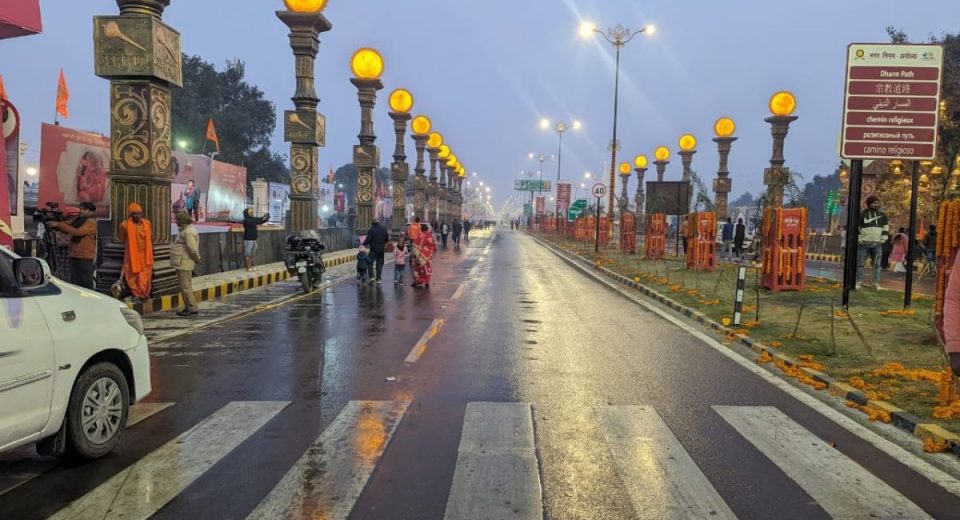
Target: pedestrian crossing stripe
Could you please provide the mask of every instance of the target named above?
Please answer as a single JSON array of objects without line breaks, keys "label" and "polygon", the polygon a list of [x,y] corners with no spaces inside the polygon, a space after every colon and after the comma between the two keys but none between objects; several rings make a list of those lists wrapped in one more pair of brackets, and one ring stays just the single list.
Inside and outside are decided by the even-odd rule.
[{"label": "pedestrian crossing stripe", "polygon": [[[411,403],[394,401],[350,401],[251,513],[247,519],[300,518],[308,511],[324,511],[327,520],[347,519],[392,440]],[[58,512],[54,519],[149,518],[288,406],[286,401],[249,401],[228,404]],[[470,402],[466,407],[461,438],[445,511],[445,519],[493,517],[543,518],[543,494],[531,404]],[[928,514],[885,482],[775,408],[763,406],[713,406],[714,412],[806,493],[832,518],[930,518]],[[623,486],[638,518],[737,518],[655,408],[650,406],[598,406],[593,410]],[[130,416],[131,426],[170,407],[173,403],[148,403]],[[4,483],[5,466],[0,465],[0,486]],[[326,468],[319,477],[310,468]]]}]

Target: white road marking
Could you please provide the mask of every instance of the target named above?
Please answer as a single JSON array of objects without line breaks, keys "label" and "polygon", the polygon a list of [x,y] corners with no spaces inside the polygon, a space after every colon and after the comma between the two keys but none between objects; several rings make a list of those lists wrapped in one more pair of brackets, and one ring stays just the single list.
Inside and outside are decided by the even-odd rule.
[{"label": "white road marking", "polygon": [[374,401],[350,401],[264,500],[247,519],[293,519],[322,518],[326,520],[345,519],[349,515],[408,407],[410,402]]},{"label": "white road marking", "polygon": [[428,341],[436,335],[446,320],[440,319],[435,319],[428,328],[418,340],[404,361],[406,363],[416,363],[418,360],[426,350]]},{"label": "white road marking", "polygon": [[174,405],[176,403],[168,402],[141,402],[130,407],[128,415],[126,428],[129,428],[158,413]]},{"label": "white road marking", "polygon": [[615,290],[706,344],[724,356],[835,423],[884,453],[918,473],[928,480],[955,495],[960,496],[960,481],[949,474],[911,453],[904,448],[878,434],[812,396],[797,388],[725,346],[704,332],[697,329],[636,293],[624,290],[622,286],[581,266],[576,260],[572,260],[574,268]]},{"label": "white road marking", "polygon": [[465,291],[466,287],[466,283],[462,283],[455,292],[452,297],[453,300],[457,300],[461,298],[464,291]]},{"label": "white road marking", "polygon": [[503,518],[518,520],[543,518],[542,495],[534,441],[531,407],[526,403],[494,403],[470,402],[467,406],[454,477],[444,518],[449,520]]},{"label": "white road marking", "polygon": [[774,407],[713,406],[714,410],[815,500],[834,518],[906,518],[915,519],[930,518],[925,512],[894,489],[837,450],[818,438]]},{"label": "white road marking", "polygon": [[260,401],[256,402],[231,402],[186,432],[157,449],[57,513],[51,518],[67,520],[147,519],[155,513],[288,405],[288,401]]},{"label": "white road marking", "polygon": [[604,406],[596,408],[599,421],[622,481],[629,495],[638,519],[736,519],[736,517],[654,408],[647,406]]}]

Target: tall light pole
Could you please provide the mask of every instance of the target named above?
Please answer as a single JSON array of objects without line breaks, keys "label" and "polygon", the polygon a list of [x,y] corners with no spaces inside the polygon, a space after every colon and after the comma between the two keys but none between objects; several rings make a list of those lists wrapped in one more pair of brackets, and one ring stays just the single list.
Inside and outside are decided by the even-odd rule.
[{"label": "tall light pole", "polygon": [[542,129],[552,129],[558,134],[557,175],[556,195],[555,216],[557,233],[559,233],[559,227],[560,220],[559,215],[560,199],[559,188],[561,177],[562,151],[562,140],[564,133],[568,130],[579,130],[581,127],[581,123],[575,120],[570,123],[558,121],[552,122],[546,118],[541,120],[540,125]]},{"label": "tall light pole", "polygon": [[369,229],[374,218],[375,173],[380,164],[380,150],[375,144],[376,136],[374,132],[373,111],[376,100],[376,92],[384,87],[379,79],[384,69],[383,58],[374,48],[361,48],[352,55],[350,65],[354,76],[350,81],[358,89],[358,98],[361,111],[361,128],[358,136],[359,144],[353,147],[353,164],[357,171],[357,193],[356,197],[357,215],[353,232],[359,233]]},{"label": "tall light pole", "polygon": [[[548,159],[554,157],[551,155],[530,153],[529,158],[539,161],[539,167],[538,171],[539,177],[538,193],[538,197],[542,197],[543,179],[543,163]],[[536,215],[535,201],[531,201],[534,203],[534,214]],[[539,224],[539,219],[537,219],[537,223]],[[531,193],[531,199],[532,197],[532,191]]]},{"label": "tall light pole", "polygon": [[609,184],[608,188],[609,196],[608,208],[612,218],[614,211],[614,202],[615,196],[614,191],[616,170],[617,166],[616,155],[619,144],[617,138],[618,104],[619,78],[619,68],[621,48],[631,41],[637,34],[646,33],[651,36],[656,29],[652,24],[635,31],[619,25],[609,29],[605,32],[599,30],[591,22],[584,22],[580,28],[580,35],[586,39],[594,34],[600,34],[606,41],[614,46],[616,51],[615,66],[615,82],[613,116],[613,133],[610,148],[611,155],[609,175]]}]

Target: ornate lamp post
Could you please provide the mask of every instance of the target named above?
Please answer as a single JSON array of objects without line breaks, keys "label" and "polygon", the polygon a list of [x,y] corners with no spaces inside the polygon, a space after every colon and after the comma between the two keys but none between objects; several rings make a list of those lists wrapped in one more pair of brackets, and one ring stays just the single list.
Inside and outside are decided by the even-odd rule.
[{"label": "ornate lamp post", "polygon": [[683,165],[682,182],[690,182],[692,175],[691,165],[692,161],[692,156],[696,153],[697,139],[691,134],[685,134],[680,137],[678,144],[681,149],[679,153]]},{"label": "ornate lamp post", "polygon": [[376,138],[373,127],[373,110],[376,100],[376,92],[384,87],[379,79],[384,69],[384,65],[381,55],[373,48],[361,48],[354,53],[351,59],[351,68],[354,76],[350,81],[358,88],[358,98],[361,109],[361,129],[358,137],[360,144],[354,146],[353,163],[357,171],[357,215],[355,232],[365,231],[371,226],[374,216],[374,204],[375,172],[380,163],[379,148],[374,145]]},{"label": "ornate lamp post", "polygon": [[154,256],[152,291],[154,295],[171,294],[177,291],[176,273],[169,265],[171,230],[170,220],[171,206],[171,87],[182,87],[181,39],[179,34],[160,20],[170,0],[117,0],[120,16],[98,16],[94,18],[95,74],[110,80],[111,150],[110,175],[112,240],[105,241],[99,284],[99,290],[107,291],[121,275],[125,248],[120,242],[120,225],[128,216],[128,205],[135,202],[143,207],[143,216],[151,221]]},{"label": "ornate lamp post", "polygon": [[396,89],[389,95],[389,103],[391,110],[388,114],[394,122],[396,141],[393,164],[391,166],[391,175],[393,183],[393,203],[392,232],[399,234],[402,230],[403,225],[406,221],[406,182],[409,175],[409,166],[406,162],[404,141],[407,121],[411,120],[410,111],[413,107],[414,101],[410,92],[405,89]]},{"label": "ornate lamp post", "polygon": [[438,224],[448,221],[449,201],[448,179],[452,179],[453,171],[457,166],[458,162],[456,155],[451,153],[444,165],[441,176],[438,183],[438,195],[437,214]]},{"label": "ornate lamp post", "polygon": [[628,182],[631,172],[631,167],[629,163],[623,162],[618,167],[621,179],[621,186],[620,207],[621,215],[629,210]]},{"label": "ornate lamp post", "polygon": [[286,1],[287,11],[277,11],[276,16],[290,28],[289,40],[295,59],[296,90],[292,99],[295,109],[284,113],[284,140],[290,143],[291,169],[291,215],[290,226],[293,231],[319,228],[318,187],[318,146],[323,146],[325,139],[325,118],[317,112],[318,99],[315,89],[314,69],[319,46],[318,34],[331,30],[332,25],[320,12],[325,5],[326,1]]},{"label": "ornate lamp post", "polygon": [[[431,189],[435,191],[437,171],[437,166],[440,149],[443,144],[443,136],[438,132],[431,132],[428,137],[427,144],[430,157],[430,181],[426,177],[417,180],[422,184],[419,185],[423,195],[422,198],[421,206],[415,208],[415,213],[421,218],[424,223],[430,223],[430,217]],[[417,189],[417,184],[414,188]]]},{"label": "ornate lamp post", "polygon": [[641,29],[635,31],[619,25],[609,29],[605,32],[598,30],[592,23],[586,22],[580,28],[580,35],[585,38],[595,34],[600,34],[606,41],[614,46],[616,51],[615,68],[615,82],[613,116],[613,134],[610,148],[611,154],[609,179],[610,185],[608,186],[609,196],[608,206],[611,217],[614,213],[614,191],[615,181],[616,155],[619,144],[617,138],[618,99],[619,81],[619,69],[621,48],[631,41],[635,36],[641,33],[653,34],[655,29],[653,25],[648,25]]},{"label": "ornate lamp post", "polygon": [[732,188],[732,181],[729,177],[728,158],[732,143],[738,139],[732,136],[735,130],[735,122],[730,117],[722,117],[715,122],[714,129],[716,136],[713,141],[717,143],[720,158],[717,176],[713,184],[713,189],[715,193],[715,210],[718,221],[724,221],[728,216],[728,196]]},{"label": "ornate lamp post", "polygon": [[657,182],[663,182],[665,174],[665,169],[668,163],[669,165],[670,150],[665,146],[660,146],[655,151],[654,155],[656,160],[654,162],[657,174]]},{"label": "ornate lamp post", "polygon": [[413,195],[413,207],[414,215],[421,215],[423,210],[425,182],[424,154],[431,136],[430,132],[432,125],[431,119],[424,115],[419,115],[414,117],[411,123],[411,127],[415,144],[417,159],[416,159]]},{"label": "ornate lamp post", "polygon": [[644,177],[648,167],[648,160],[646,156],[641,154],[634,157],[634,166],[638,181],[635,199],[635,211],[637,216],[638,228],[640,228],[644,211],[645,194],[644,189]]},{"label": "ornate lamp post", "polygon": [[440,195],[439,188],[439,178],[444,175],[445,164],[452,154],[448,144],[443,144],[437,149],[436,160],[436,172],[432,167],[428,188],[428,198],[427,217],[428,221],[434,220],[439,221],[439,199]]},{"label": "ornate lamp post", "polygon": [[791,115],[796,107],[796,100],[793,94],[787,91],[776,92],[769,100],[769,109],[773,115],[763,120],[771,124],[771,130],[773,138],[773,150],[769,168],[764,171],[764,182],[768,188],[767,202],[773,207],[783,206],[784,188],[789,181],[789,171],[783,168],[785,161],[783,153],[785,139],[791,122],[795,121],[799,117]]}]

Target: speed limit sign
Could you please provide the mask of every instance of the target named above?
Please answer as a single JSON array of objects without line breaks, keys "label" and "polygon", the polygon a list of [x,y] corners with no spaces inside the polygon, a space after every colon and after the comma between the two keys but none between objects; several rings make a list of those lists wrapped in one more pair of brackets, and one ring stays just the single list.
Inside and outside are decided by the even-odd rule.
[{"label": "speed limit sign", "polygon": [[597,198],[602,198],[606,195],[607,191],[607,187],[602,183],[598,183],[593,186],[592,191],[593,196]]}]

